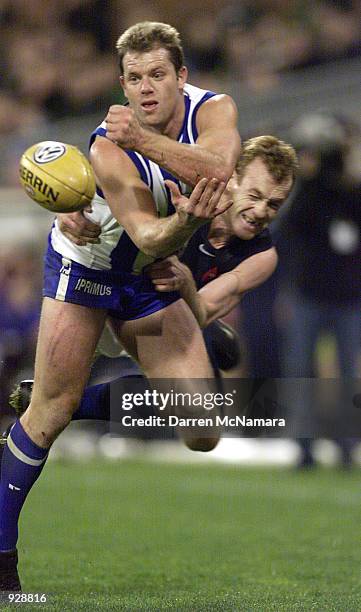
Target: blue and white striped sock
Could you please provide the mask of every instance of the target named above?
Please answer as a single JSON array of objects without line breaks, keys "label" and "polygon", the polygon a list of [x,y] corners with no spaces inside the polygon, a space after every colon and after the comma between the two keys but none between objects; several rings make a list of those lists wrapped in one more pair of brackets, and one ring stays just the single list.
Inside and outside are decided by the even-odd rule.
[{"label": "blue and white striped sock", "polygon": [[32,441],[23,428],[20,421],[16,421],[8,437],[7,444],[3,453],[1,467],[0,500],[0,551],[9,551],[16,547],[18,536],[18,523],[19,515],[28,493],[39,476],[45,464],[49,450],[41,448]]}]

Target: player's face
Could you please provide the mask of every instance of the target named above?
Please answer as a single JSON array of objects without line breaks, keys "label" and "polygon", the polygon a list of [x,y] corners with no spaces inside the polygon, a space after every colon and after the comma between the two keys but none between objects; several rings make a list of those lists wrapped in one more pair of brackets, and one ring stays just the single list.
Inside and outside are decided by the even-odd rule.
[{"label": "player's face", "polygon": [[264,230],[276,216],[281,206],[287,197],[291,188],[293,182],[291,177],[286,178],[282,183],[277,183],[268,170],[261,158],[256,158],[246,166],[241,182],[238,186],[235,181],[231,182],[230,188],[233,205],[229,210],[229,217],[232,233],[245,240],[251,239]]},{"label": "player's face", "polygon": [[124,76],[120,80],[126,96],[140,123],[146,127],[165,133],[171,132],[174,125],[178,133],[180,128],[179,124],[183,119],[184,112],[183,89],[186,80],[187,72],[185,66],[177,74],[174,66],[170,59],[168,50],[162,48],[155,48],[150,51],[142,53],[138,52],[127,52],[123,59]]}]

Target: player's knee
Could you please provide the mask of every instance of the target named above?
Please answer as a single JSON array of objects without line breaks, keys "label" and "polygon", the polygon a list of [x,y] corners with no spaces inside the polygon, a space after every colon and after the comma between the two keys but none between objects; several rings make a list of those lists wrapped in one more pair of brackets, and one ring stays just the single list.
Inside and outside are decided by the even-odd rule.
[{"label": "player's knee", "polygon": [[208,438],[200,437],[196,437],[189,439],[185,440],[185,443],[188,448],[193,451],[204,452],[209,452],[213,450],[217,445],[220,439],[221,438],[217,436],[207,437]]}]

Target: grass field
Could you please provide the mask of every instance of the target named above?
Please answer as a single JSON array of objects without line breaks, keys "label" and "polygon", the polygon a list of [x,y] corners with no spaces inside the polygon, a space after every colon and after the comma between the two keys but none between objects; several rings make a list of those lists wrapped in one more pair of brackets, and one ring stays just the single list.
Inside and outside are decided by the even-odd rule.
[{"label": "grass field", "polygon": [[285,470],[199,465],[175,465],[141,462],[104,463],[95,461],[89,465],[49,463],[23,511],[19,548],[21,559],[20,568],[24,592],[48,593],[48,604],[42,606],[27,604],[18,607],[28,610],[42,609],[83,611],[144,610],[210,611],[224,610],[291,611],[296,610],[355,611],[361,609],[360,472],[343,473],[325,469],[300,474]]}]

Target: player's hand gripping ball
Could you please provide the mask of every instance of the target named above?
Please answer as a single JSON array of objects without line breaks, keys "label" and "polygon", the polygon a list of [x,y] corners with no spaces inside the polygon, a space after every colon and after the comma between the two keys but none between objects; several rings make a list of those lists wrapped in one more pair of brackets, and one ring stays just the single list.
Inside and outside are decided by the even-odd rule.
[{"label": "player's hand gripping ball", "polygon": [[80,150],[75,146],[52,141],[46,141],[34,145],[27,149],[20,159],[20,181],[29,197],[46,209],[55,213],[79,211],[90,203],[94,195],[96,186],[93,172],[90,163]]}]

